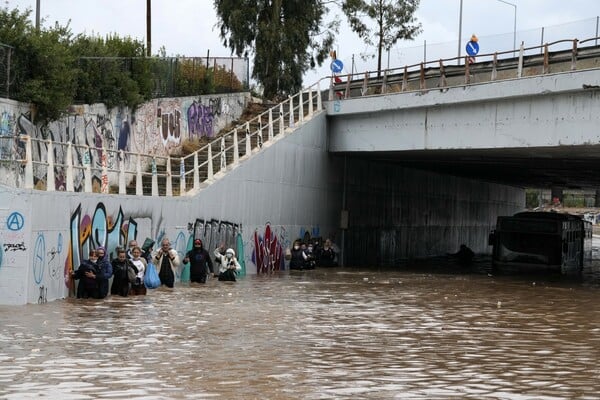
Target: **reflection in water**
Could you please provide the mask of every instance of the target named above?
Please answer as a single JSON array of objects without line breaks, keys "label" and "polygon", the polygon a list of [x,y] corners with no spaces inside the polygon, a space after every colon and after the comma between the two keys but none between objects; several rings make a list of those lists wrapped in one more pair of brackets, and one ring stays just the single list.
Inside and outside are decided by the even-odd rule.
[{"label": "reflection in water", "polygon": [[599,392],[600,307],[596,303],[600,289],[594,270],[586,271],[585,279],[538,276],[492,276],[480,271],[454,271],[447,264],[430,267],[421,265],[401,270],[360,270],[339,268],[263,276],[248,276],[233,284],[210,280],[206,286],[187,286],[149,291],[148,297],[110,298],[103,301],[69,299],[45,304],[0,308],[0,399],[46,398],[69,399],[108,398],[180,399],[191,398],[262,399],[418,398],[531,399],[594,398]]}]

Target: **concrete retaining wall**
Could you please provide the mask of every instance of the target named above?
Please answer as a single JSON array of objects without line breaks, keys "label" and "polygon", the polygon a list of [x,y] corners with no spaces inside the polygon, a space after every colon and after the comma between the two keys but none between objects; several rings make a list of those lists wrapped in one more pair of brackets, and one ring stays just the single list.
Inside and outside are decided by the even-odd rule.
[{"label": "concrete retaining wall", "polygon": [[110,252],[134,238],[141,242],[147,237],[158,241],[167,236],[182,256],[194,237],[200,237],[211,252],[221,242],[234,248],[244,262],[246,273],[266,272],[284,267],[284,250],[296,237],[327,236],[336,237],[339,222],[340,184],[336,171],[341,169],[326,151],[326,116],[322,112],[303,126],[268,145],[224,176],[217,175],[216,181],[194,196],[169,198],[34,191],[0,186],[0,304],[21,304],[62,298],[69,295],[67,272],[80,261],[90,247],[106,246]]}]

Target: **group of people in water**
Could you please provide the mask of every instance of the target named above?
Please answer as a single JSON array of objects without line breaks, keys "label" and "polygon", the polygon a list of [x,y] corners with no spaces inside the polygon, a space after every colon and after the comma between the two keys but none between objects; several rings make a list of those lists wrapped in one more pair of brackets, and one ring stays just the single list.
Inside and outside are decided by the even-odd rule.
[{"label": "group of people in water", "polygon": [[320,246],[319,240],[309,241],[307,244],[298,239],[294,241],[293,246],[285,256],[290,260],[289,266],[290,270],[307,270],[314,269],[317,267],[332,267],[337,266],[337,254],[330,239],[329,238],[324,241],[323,246]]},{"label": "group of people in water", "polygon": [[[161,241],[161,247],[155,252],[153,251],[154,241],[147,239],[141,248],[135,240],[129,241],[129,249],[118,247],[116,251],[116,257],[110,261],[104,247],[100,247],[90,250],[89,255],[71,275],[73,279],[79,281],[77,288],[77,298],[105,298],[109,292],[113,295],[125,296],[134,295],[144,295],[148,292],[145,282],[146,273],[149,263],[156,267],[160,284],[170,288],[174,287],[176,272],[181,263],[178,252],[171,248],[170,240],[166,238]],[[214,260],[218,265],[218,272],[214,271],[212,258],[204,248],[201,239],[194,239],[193,248],[183,257],[183,263],[190,263],[190,282],[205,283],[209,274],[213,275],[221,281],[236,281],[236,276],[242,267],[236,257],[233,249],[220,246],[214,250]]]},{"label": "group of people in water", "polygon": [[[161,285],[170,288],[174,287],[176,272],[182,262],[190,266],[190,282],[204,284],[209,276],[214,275],[220,281],[236,281],[236,276],[242,268],[232,248],[225,249],[223,245],[217,247],[211,255],[204,247],[201,239],[195,239],[192,247],[181,260],[177,251],[171,248],[170,239],[164,238],[158,251],[153,251],[154,241],[147,239],[141,248],[134,239],[129,242],[128,249],[117,247],[115,258],[109,259],[104,246],[90,250],[88,259],[83,260],[78,269],[72,272],[72,277],[79,282],[76,294],[78,298],[104,298],[109,294],[123,296],[146,294],[148,286],[145,282],[149,268],[155,268]],[[321,247],[317,239],[305,243],[298,239],[294,243],[292,249],[286,250],[286,258],[289,262],[289,270],[305,270],[320,267],[330,267],[337,266],[337,253],[330,239],[326,239]]]}]

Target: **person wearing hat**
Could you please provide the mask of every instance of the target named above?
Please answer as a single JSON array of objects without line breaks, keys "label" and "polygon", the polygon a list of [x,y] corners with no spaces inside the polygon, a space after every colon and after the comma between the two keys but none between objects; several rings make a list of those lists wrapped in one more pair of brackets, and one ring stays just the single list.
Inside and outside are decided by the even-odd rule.
[{"label": "person wearing hat", "polygon": [[203,248],[203,242],[199,239],[195,239],[193,243],[193,247],[185,256],[183,260],[184,263],[190,263],[190,282],[206,283],[207,275],[210,270],[210,274],[214,274],[212,261],[208,251]]},{"label": "person wearing hat", "polygon": [[241,266],[237,260],[235,256],[235,252],[232,248],[228,248],[225,252],[225,254],[222,254],[223,246],[217,247],[214,252],[215,257],[220,261],[219,273],[218,277],[219,281],[236,281],[236,276],[237,272],[241,270]]}]

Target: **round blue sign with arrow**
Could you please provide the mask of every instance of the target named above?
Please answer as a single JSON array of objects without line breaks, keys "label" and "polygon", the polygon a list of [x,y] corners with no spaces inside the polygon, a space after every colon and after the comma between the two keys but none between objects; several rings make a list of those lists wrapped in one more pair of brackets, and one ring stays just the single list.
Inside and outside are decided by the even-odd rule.
[{"label": "round blue sign with arrow", "polygon": [[477,55],[479,51],[479,45],[476,41],[470,40],[472,41],[467,42],[466,47],[466,51],[468,55],[473,57]]},{"label": "round blue sign with arrow", "polygon": [[342,72],[343,68],[343,63],[341,60],[337,59],[336,59],[334,60],[333,60],[330,67],[332,72],[334,73],[338,73]]}]

